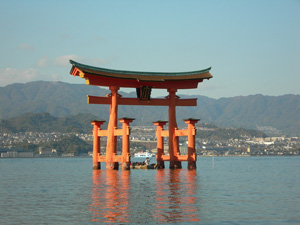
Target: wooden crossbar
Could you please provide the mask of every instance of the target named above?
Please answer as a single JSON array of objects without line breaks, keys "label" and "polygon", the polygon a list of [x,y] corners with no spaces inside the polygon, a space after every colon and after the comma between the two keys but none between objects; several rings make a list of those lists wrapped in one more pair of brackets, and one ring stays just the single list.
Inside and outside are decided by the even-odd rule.
[{"label": "wooden crossbar", "polygon": [[[178,155],[177,158],[178,161],[188,161],[189,156],[187,155]],[[163,161],[170,161],[170,155],[162,155],[161,157]],[[191,159],[195,161],[196,160],[196,156],[197,155],[193,154],[189,157],[191,157]]]},{"label": "wooden crossbar", "polygon": [[[148,100],[141,100],[138,98],[125,98],[119,97],[117,101],[119,105],[139,105],[158,106],[169,106],[169,99],[161,99],[155,98]],[[107,97],[93,96],[87,95],[87,100],[88,104],[111,104],[111,97]],[[195,98],[191,99],[176,99],[175,104],[177,106],[197,106],[197,100],[198,99]]]}]

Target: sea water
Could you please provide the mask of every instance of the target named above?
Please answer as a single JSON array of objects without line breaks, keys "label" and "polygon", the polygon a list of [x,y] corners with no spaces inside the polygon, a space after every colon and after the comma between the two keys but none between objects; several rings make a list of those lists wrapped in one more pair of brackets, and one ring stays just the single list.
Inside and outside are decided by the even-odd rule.
[{"label": "sea water", "polygon": [[183,161],[183,169],[169,170],[166,162],[166,169],[156,170],[106,171],[104,164],[101,171],[92,171],[92,158],[60,158],[0,159],[0,224],[300,224],[300,157],[198,157],[196,170],[190,171],[186,169],[187,164]]}]

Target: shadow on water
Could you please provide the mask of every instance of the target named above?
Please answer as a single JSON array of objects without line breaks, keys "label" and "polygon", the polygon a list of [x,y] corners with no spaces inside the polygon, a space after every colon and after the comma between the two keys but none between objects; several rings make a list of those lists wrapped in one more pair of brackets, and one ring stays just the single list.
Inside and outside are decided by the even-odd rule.
[{"label": "shadow on water", "polygon": [[196,171],[183,170],[175,170],[163,169],[165,170],[113,171],[103,170],[93,171],[93,187],[91,195],[92,204],[90,206],[90,211],[92,214],[92,222],[105,223],[166,223],[195,222],[200,221],[199,216],[200,213],[197,195],[197,180]]}]

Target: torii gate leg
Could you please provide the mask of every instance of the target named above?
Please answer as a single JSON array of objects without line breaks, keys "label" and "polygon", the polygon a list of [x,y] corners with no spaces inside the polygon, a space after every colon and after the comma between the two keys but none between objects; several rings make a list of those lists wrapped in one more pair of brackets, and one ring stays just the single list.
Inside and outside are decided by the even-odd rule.
[{"label": "torii gate leg", "polygon": [[119,165],[118,166],[118,162],[113,162],[114,156],[115,154],[116,156],[117,148],[117,136],[114,135],[114,131],[117,127],[117,122],[118,102],[118,93],[119,87],[113,86],[112,85],[109,89],[111,90],[111,96],[110,115],[108,127],[107,145],[106,152],[106,169],[111,170],[117,170]]},{"label": "torii gate leg", "polygon": [[95,170],[99,170],[101,169],[101,165],[98,158],[100,154],[100,136],[98,134],[98,130],[100,130],[100,126],[106,121],[98,121],[94,120],[96,121],[91,121],[91,123],[94,127],[93,128],[93,169]]},{"label": "torii gate leg", "polygon": [[188,169],[191,170],[196,169],[196,156],[195,141],[195,137],[196,133],[195,124],[200,120],[198,119],[193,119],[192,118],[185,120],[185,123],[188,124],[188,161]]},{"label": "torii gate leg", "polygon": [[130,145],[129,140],[130,130],[129,123],[133,121],[135,119],[131,118],[125,118],[127,117],[119,119],[120,122],[123,123],[122,128],[122,155],[121,166],[122,170],[130,170]]},{"label": "torii gate leg", "polygon": [[162,157],[164,154],[164,137],[162,136],[163,126],[168,122],[166,121],[157,121],[152,123],[157,126],[156,134],[157,138],[157,153],[156,157],[157,161],[157,169],[164,169],[165,167],[164,162],[162,158]]},{"label": "torii gate leg", "polygon": [[178,155],[180,154],[179,149],[179,140],[177,136],[175,134],[175,129],[177,129],[176,114],[176,93],[177,89],[175,89],[171,88],[173,89],[168,89],[169,95],[169,145],[170,165],[170,169],[173,169],[182,168],[181,163],[178,159]]}]

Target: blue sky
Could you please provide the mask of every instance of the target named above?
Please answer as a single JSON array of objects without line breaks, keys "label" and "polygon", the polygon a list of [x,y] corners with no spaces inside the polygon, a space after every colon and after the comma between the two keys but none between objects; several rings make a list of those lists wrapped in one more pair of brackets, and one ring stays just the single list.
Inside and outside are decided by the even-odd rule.
[{"label": "blue sky", "polygon": [[[32,0],[22,1],[12,0],[8,1],[0,0],[0,87],[17,82],[22,83],[39,80],[58,81],[73,83],[85,83],[83,79],[69,75],[70,68],[69,59],[90,65],[114,69],[144,71],[180,72],[204,69],[210,67],[213,78],[200,84],[198,88],[179,92],[186,94],[197,94],[215,98],[260,94],[275,96],[287,94],[300,94],[300,0],[294,0],[221,0],[217,1],[185,0],[153,0],[145,1],[139,0],[99,1],[70,1],[58,0],[45,1]],[[154,90],[153,95],[163,95],[167,93]]]}]

